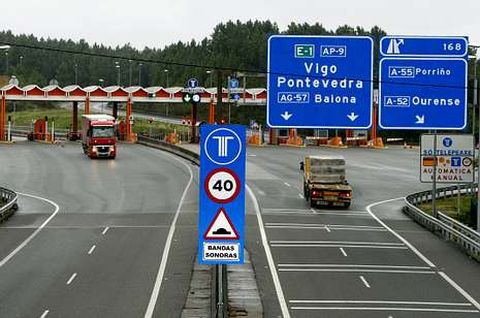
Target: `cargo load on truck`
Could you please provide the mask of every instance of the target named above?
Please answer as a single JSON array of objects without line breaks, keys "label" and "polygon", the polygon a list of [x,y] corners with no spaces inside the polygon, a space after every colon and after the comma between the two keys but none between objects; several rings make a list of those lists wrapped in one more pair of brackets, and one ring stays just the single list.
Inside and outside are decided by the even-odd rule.
[{"label": "cargo load on truck", "polygon": [[304,172],[304,193],[305,199],[309,202],[312,207],[318,205],[327,205],[349,207],[351,203],[352,189],[348,183],[346,178],[345,159],[341,156],[306,156],[303,162],[301,162],[301,168]]},{"label": "cargo load on truck", "polygon": [[115,118],[111,116],[103,114],[94,114],[90,115],[82,115],[82,145],[84,153],[88,155],[91,158],[109,158],[114,159],[117,153],[116,140],[116,131]]}]

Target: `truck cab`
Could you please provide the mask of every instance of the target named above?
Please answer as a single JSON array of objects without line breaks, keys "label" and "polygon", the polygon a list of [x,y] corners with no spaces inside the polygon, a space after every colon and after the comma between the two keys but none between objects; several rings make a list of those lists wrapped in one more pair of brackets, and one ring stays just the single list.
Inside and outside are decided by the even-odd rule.
[{"label": "truck cab", "polygon": [[115,159],[117,151],[116,146],[115,121],[114,117],[108,115],[98,114],[93,115],[82,115],[82,145],[84,153],[88,155],[91,158],[108,158]]}]

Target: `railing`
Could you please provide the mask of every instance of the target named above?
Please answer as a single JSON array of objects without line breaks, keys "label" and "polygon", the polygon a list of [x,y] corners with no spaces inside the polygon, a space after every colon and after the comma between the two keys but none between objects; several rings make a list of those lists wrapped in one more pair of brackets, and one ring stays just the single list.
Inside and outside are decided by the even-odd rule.
[{"label": "railing", "polygon": [[[403,210],[407,214],[417,222],[443,238],[456,244],[469,255],[480,262],[480,233],[446,215],[439,211],[437,219],[421,210],[418,205],[422,203],[426,203],[432,201],[432,191],[424,191],[419,193],[411,194],[405,198],[406,205]],[[435,195],[436,198],[443,198],[453,196],[458,193],[475,194],[478,190],[478,185],[466,184],[464,185],[454,186],[438,189]]]},{"label": "railing", "polygon": [[18,198],[18,194],[13,191],[5,188],[0,187],[0,200],[2,205],[0,205],[0,221],[2,222],[12,215],[18,208],[17,202]]}]

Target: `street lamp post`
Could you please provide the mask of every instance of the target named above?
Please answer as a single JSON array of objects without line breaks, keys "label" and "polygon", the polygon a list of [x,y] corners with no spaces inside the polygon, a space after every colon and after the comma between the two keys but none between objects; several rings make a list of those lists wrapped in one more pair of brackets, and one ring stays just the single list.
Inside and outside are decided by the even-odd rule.
[{"label": "street lamp post", "polygon": [[138,78],[138,86],[142,86],[141,83],[141,73],[142,65],[144,64],[140,63],[139,63]]},{"label": "street lamp post", "polygon": [[209,87],[212,87],[213,83],[212,74],[213,74],[212,70],[207,70],[206,72],[209,76]]},{"label": "street lamp post", "polygon": [[132,86],[132,62],[133,62],[132,60],[128,60],[129,64],[129,86]]},{"label": "street lamp post", "polygon": [[78,65],[76,62],[74,65],[74,74],[75,78],[74,83],[76,85],[78,85]]},{"label": "street lamp post", "polygon": [[117,85],[120,86],[121,79],[120,74],[120,62],[116,61],[115,63],[115,67],[117,70]]},{"label": "street lamp post", "polygon": [[[164,69],[164,73],[166,74],[166,87],[169,87],[169,71],[168,69]],[[168,116],[169,109],[168,102],[166,105],[166,116]]]},{"label": "street lamp post", "polygon": [[5,50],[5,51],[4,55],[5,53],[6,63],[5,61],[6,65],[6,68],[5,75],[8,75],[9,64],[8,55],[8,51],[10,48],[10,46],[8,45],[2,45],[1,47],[0,45],[0,50]]},{"label": "street lamp post", "polygon": [[21,68],[23,65],[23,58],[24,58],[21,54],[19,57],[19,62]]}]

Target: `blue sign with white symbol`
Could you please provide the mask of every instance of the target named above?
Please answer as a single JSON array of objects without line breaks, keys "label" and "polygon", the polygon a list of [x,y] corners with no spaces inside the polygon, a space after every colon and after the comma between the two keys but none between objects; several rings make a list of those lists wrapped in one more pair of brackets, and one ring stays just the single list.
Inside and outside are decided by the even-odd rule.
[{"label": "blue sign with white symbol", "polygon": [[245,191],[246,137],[246,127],[239,125],[205,125],[200,128],[201,143],[200,148],[200,187],[198,241],[198,263],[203,264],[243,264],[244,258]]},{"label": "blue sign with white symbol", "polygon": [[354,36],[292,36],[274,35],[269,38],[268,45],[268,72],[267,125],[274,128],[329,128],[366,129],[371,126],[372,118],[373,86],[373,42],[370,37]]},{"label": "blue sign with white symbol", "polygon": [[229,81],[229,88],[239,88],[239,83],[238,79],[235,78],[231,78]]},{"label": "blue sign with white symbol", "polygon": [[414,56],[443,57],[465,57],[468,52],[468,41],[466,37],[430,37],[408,36],[386,36],[381,39],[380,46],[381,54],[384,56],[397,56],[410,57]]},{"label": "blue sign with white symbol", "polygon": [[189,78],[187,82],[187,87],[189,88],[193,88],[191,89],[198,87],[198,85],[199,87],[198,80],[194,78]]},{"label": "blue sign with white symbol", "polygon": [[443,145],[448,148],[449,147],[451,147],[453,143],[453,140],[449,137],[445,137],[443,140]]},{"label": "blue sign with white symbol", "polygon": [[[382,52],[386,53],[380,61],[379,114],[379,125],[384,129],[411,129],[430,130],[434,129],[451,130],[460,130],[466,127],[467,121],[467,73],[468,65],[466,59],[456,57],[455,52],[460,56],[465,54],[465,38],[461,37],[431,38],[411,37],[398,38],[394,37],[384,37],[381,42]],[[454,52],[438,57],[442,43],[452,44]],[[410,57],[416,54],[418,57]]]}]

